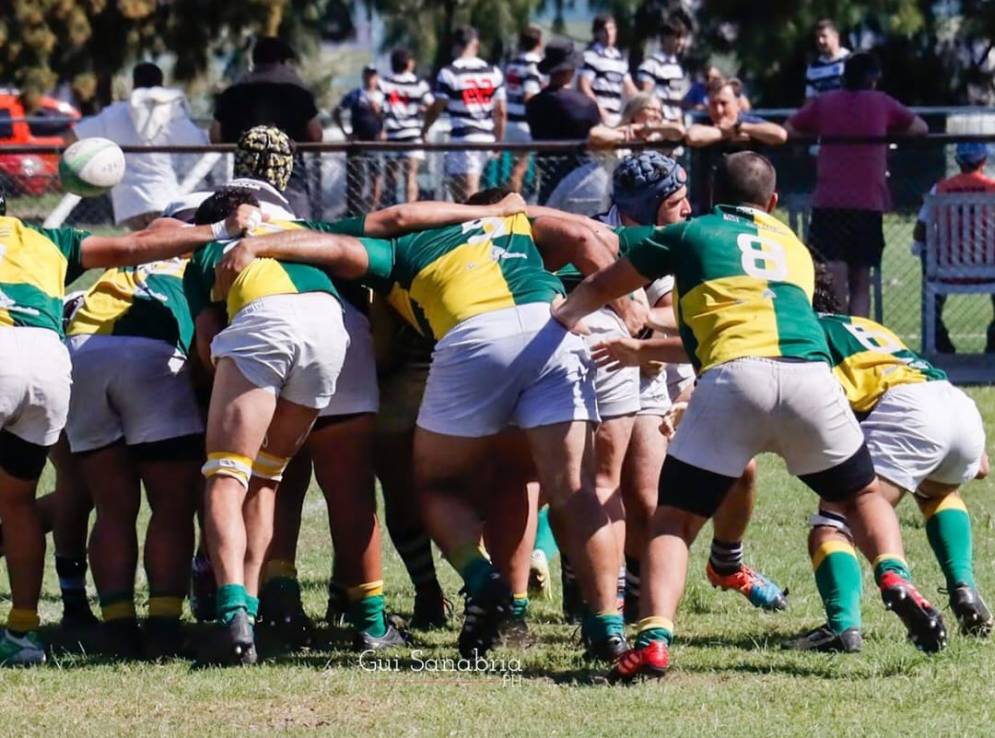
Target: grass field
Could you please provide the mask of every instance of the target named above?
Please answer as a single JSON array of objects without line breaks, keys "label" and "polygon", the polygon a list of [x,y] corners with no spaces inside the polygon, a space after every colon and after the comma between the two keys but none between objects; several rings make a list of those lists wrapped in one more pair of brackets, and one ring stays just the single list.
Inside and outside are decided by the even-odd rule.
[{"label": "grass field", "polygon": [[[779,646],[785,638],[821,621],[821,608],[805,555],[806,519],[816,498],[787,476],[778,460],[765,458],[761,473],[761,501],[748,538],[748,559],[791,591],[789,610],[772,616],[755,611],[738,595],[711,590],[704,578],[705,544],[695,547],[689,590],[679,617],[673,670],[662,683],[610,688],[585,667],[569,626],[561,624],[557,603],[533,602],[532,629],[539,643],[522,651],[498,649],[493,658],[504,661],[510,676],[430,671],[430,659],[454,658],[456,628],[419,637],[414,651],[397,652],[398,672],[364,671],[355,655],[343,648],[278,656],[254,669],[194,672],[185,660],[159,665],[117,664],[86,655],[57,655],[46,668],[0,672],[0,731],[6,735],[364,735],[671,735],[675,736],[948,735],[991,735],[995,709],[995,646],[953,635],[949,649],[929,658],[906,644],[900,623],[883,609],[865,570],[865,650],[847,657],[783,652]],[[299,564],[308,612],[317,617],[323,612],[330,556],[323,500],[314,490],[307,501]],[[977,573],[982,589],[995,599],[995,485],[991,480],[970,485],[965,495],[975,523]],[[936,589],[943,583],[914,506],[907,502],[899,509],[910,560],[921,591],[946,606]],[[389,545],[386,553],[389,608],[402,615],[410,614],[411,599],[401,564]],[[60,616],[56,577],[49,567],[41,615],[50,624]],[[990,432],[995,428],[995,389],[970,390],[983,412]],[[447,565],[439,563],[447,589],[454,598],[458,582]],[[0,597],[8,597],[4,577]]]}]

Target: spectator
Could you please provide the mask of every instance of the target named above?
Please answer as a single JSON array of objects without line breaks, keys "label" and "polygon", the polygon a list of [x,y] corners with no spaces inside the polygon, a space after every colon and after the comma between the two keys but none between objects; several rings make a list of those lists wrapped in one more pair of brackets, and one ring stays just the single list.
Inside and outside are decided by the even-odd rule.
[{"label": "spectator", "polygon": [[[549,85],[526,104],[527,117],[532,136],[537,141],[574,140],[586,140],[592,129],[600,124],[601,113],[597,104],[592,98],[570,87],[577,69],[583,61],[582,55],[574,49],[573,42],[565,39],[555,39],[546,45],[544,58],[538,65],[539,72],[549,76]],[[539,203],[545,203],[556,186],[564,176],[587,160],[587,154],[581,153],[556,153],[537,157],[541,176]]]},{"label": "spectator", "polygon": [[660,50],[644,61],[637,70],[636,81],[642,91],[654,91],[663,104],[664,118],[673,121],[681,121],[683,116],[682,103],[690,88],[690,81],[681,63],[681,58],[689,41],[689,28],[681,18],[674,16],[665,19],[660,30]]},{"label": "spectator", "polygon": [[739,99],[732,80],[718,79],[710,83],[707,98],[709,123],[696,123],[690,126],[685,139],[690,147],[700,147],[723,143],[734,145],[746,145],[752,143],[775,145],[783,144],[787,139],[787,132],[782,126],[766,121],[758,116],[741,110]]},{"label": "spectator", "polygon": [[[362,84],[346,94],[332,113],[332,117],[349,141],[366,142],[379,140],[383,133],[383,111],[384,95],[380,88],[378,71],[372,66],[366,66],[362,71]],[[346,201],[348,214],[358,214],[377,209],[379,205],[383,181],[379,153],[370,151],[350,149],[347,155],[346,172]],[[342,110],[349,112],[351,130],[347,131],[342,122]]]},{"label": "spectator", "polygon": [[713,64],[705,64],[699,72],[699,78],[692,82],[688,92],[684,97],[683,105],[686,109],[693,110],[706,110],[708,97],[708,88],[711,83],[718,80],[722,80],[724,76],[717,66]]},{"label": "spectator", "polygon": [[[205,145],[208,136],[191,121],[184,92],[163,87],[163,73],[155,64],[144,62],[134,66],[132,75],[133,89],[127,101],[113,103],[96,115],[81,120],[72,131],[66,133],[67,142],[94,137],[105,137],[121,145],[162,146]],[[125,154],[126,168],[122,182],[110,191],[115,223],[137,231],[142,229],[161,214],[163,208],[177,196],[179,187],[172,153]]]},{"label": "spectator", "polygon": [[664,120],[662,104],[653,92],[640,92],[627,101],[619,125],[613,128],[606,126],[598,126],[590,131],[588,139],[592,146],[611,145],[633,141],[661,141],[680,142],[684,138],[685,130],[679,122]]},{"label": "spectator", "polygon": [[[292,63],[296,58],[294,51],[283,41],[274,37],[258,37],[253,48],[251,72],[217,96],[210,136],[213,143],[236,143],[245,131],[258,125],[273,125],[287,133],[296,143],[321,142],[323,135],[314,96],[305,86]],[[302,155],[297,150],[291,180],[285,193],[295,213],[304,218],[311,217],[310,182]]]},{"label": "spectator", "polygon": [[[817,177],[809,235],[809,246],[815,258],[827,263],[833,274],[838,297],[848,314],[868,316],[870,303],[870,268],[880,266],[883,249],[882,214],[891,206],[887,182],[887,144],[822,144],[818,150]],[[846,61],[842,89],[828,92],[812,99],[785,123],[789,135],[869,137],[892,135],[924,135],[929,131],[925,122],[893,98],[875,89],[881,74],[877,60],[869,53],[852,54]]]},{"label": "spectator", "polygon": [[[506,65],[504,72],[506,86],[508,123],[505,134],[505,140],[511,143],[528,143],[532,140],[526,115],[526,104],[532,97],[540,92],[542,87],[542,79],[537,67],[542,58],[540,51],[542,40],[541,29],[531,25],[520,34],[518,55]],[[509,184],[510,191],[520,192],[529,159],[528,154],[521,154],[514,155]]]},{"label": "spectator", "polygon": [[603,124],[610,126],[618,125],[622,108],[623,100],[635,94],[637,90],[628,70],[628,62],[616,47],[617,27],[615,20],[611,15],[602,14],[595,17],[592,26],[593,41],[583,54],[583,65],[578,75],[577,84],[578,89],[597,103]]},{"label": "spectator", "polygon": [[[989,193],[995,195],[995,180],[984,173],[989,152],[987,144],[979,142],[963,142],[956,145],[955,158],[961,172],[938,182],[930,189],[930,194],[963,193]],[[947,295],[936,295],[936,348],[941,353],[954,353],[956,349],[941,318]],[[919,213],[914,229],[914,252],[925,258],[925,249],[926,232],[929,225],[929,214],[924,203]],[[995,315],[988,326],[985,353],[995,353]],[[992,302],[995,309],[995,295],[992,295]]]},{"label": "spectator", "polygon": [[[434,98],[426,81],[417,77],[414,72],[416,62],[408,49],[395,49],[391,55],[391,74],[381,79],[380,86],[383,96],[384,125],[387,140],[412,144],[422,143],[421,133],[425,112],[434,103]],[[419,196],[417,177],[419,165],[426,158],[423,150],[415,149],[401,152],[390,152],[387,157],[387,192],[393,193],[398,170],[401,169],[405,192],[405,201],[416,201]]]},{"label": "spectator", "polygon": [[[505,92],[503,75],[499,69],[479,58],[480,42],[476,29],[465,25],[454,33],[454,61],[439,72],[436,83],[436,101],[426,114],[423,133],[426,133],[442,111],[446,109],[450,122],[450,140],[455,143],[471,142],[490,143],[503,140],[506,122]],[[479,190],[481,174],[491,154],[486,151],[449,151],[446,156],[445,170],[454,200],[460,203]]]},{"label": "spectator", "polygon": [[805,98],[810,99],[823,93],[841,88],[846,59],[851,54],[850,50],[841,46],[839,32],[834,22],[829,19],[822,19],[815,25],[815,40],[820,56],[806,68],[806,79]]}]

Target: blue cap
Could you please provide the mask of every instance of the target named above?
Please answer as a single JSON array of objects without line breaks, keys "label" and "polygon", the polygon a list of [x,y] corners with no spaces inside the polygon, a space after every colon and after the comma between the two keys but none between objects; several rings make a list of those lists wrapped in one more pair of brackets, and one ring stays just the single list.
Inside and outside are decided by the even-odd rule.
[{"label": "blue cap", "polygon": [[959,163],[967,165],[976,165],[987,159],[989,153],[987,144],[980,142],[961,142],[956,145],[955,152],[955,160]]},{"label": "blue cap", "polygon": [[659,207],[662,202],[686,185],[688,179],[685,170],[676,161],[656,151],[647,150],[627,157],[615,168],[613,175],[613,199],[621,213],[642,225],[654,225]]}]

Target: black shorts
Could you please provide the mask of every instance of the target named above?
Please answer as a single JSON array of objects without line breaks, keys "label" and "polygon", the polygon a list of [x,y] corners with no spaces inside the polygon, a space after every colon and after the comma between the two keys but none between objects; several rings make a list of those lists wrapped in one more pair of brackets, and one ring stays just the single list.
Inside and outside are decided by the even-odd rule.
[{"label": "black shorts", "polygon": [[815,260],[822,262],[841,261],[850,266],[880,267],[884,244],[881,212],[868,210],[825,208],[813,208],[808,234],[808,245]]}]

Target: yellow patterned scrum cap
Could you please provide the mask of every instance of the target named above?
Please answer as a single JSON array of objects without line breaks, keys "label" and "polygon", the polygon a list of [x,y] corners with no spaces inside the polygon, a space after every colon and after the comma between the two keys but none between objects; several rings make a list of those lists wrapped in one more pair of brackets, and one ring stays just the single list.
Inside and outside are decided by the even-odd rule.
[{"label": "yellow patterned scrum cap", "polygon": [[294,146],[289,136],[277,127],[261,125],[246,130],[239,139],[235,153],[234,174],[236,178],[246,177],[266,181],[280,191],[286,190],[293,168]]}]

